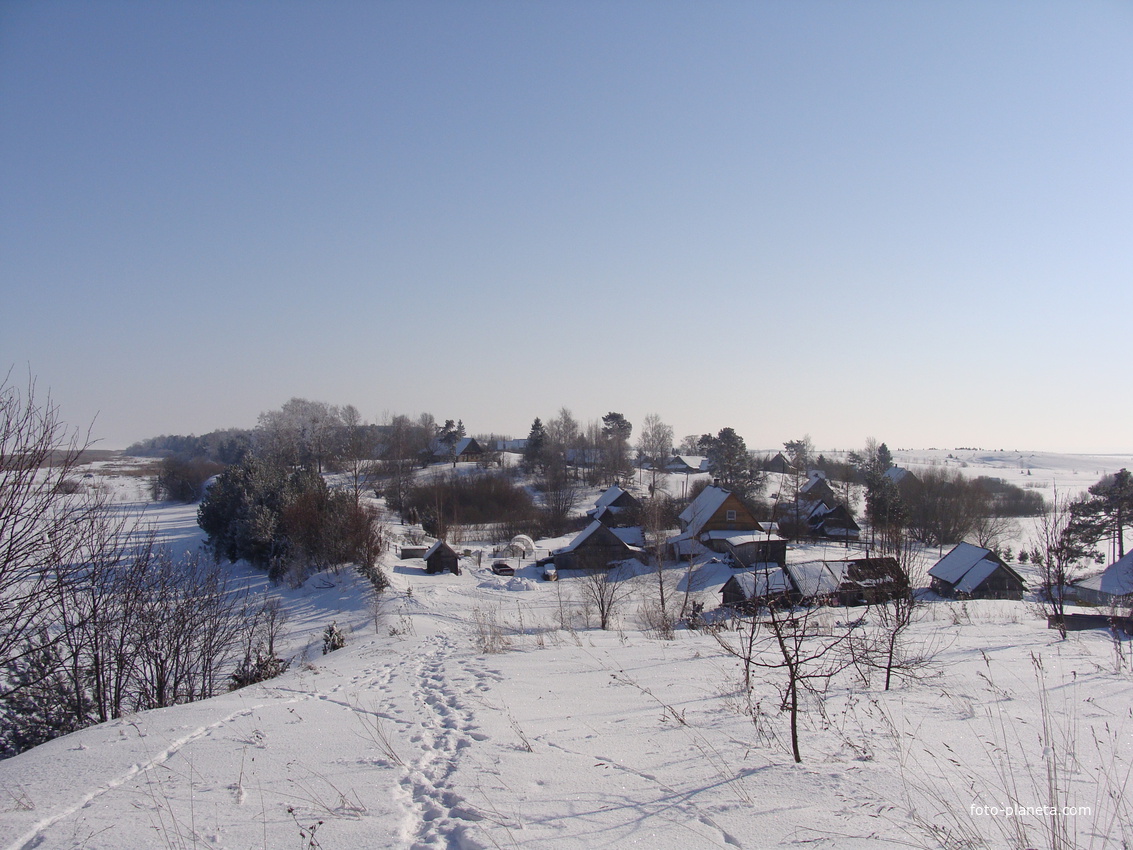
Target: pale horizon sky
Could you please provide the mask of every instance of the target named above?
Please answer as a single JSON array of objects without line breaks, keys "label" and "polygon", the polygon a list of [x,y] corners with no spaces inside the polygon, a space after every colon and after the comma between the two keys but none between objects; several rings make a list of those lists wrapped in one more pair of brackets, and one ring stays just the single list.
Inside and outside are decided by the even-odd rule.
[{"label": "pale horizon sky", "polygon": [[756,449],[808,434],[819,449],[857,449],[871,436],[901,448],[971,447],[1078,452],[1133,452],[1128,320],[1133,308],[1133,2],[286,2],[0,2],[0,368],[21,384],[30,370],[68,418],[114,449],[149,436],[249,426],[294,396],[356,406],[370,422],[393,412],[463,420],[470,432],[525,433],[566,405],[583,422],[619,410],[636,426],[655,411],[681,436],[733,427]]}]

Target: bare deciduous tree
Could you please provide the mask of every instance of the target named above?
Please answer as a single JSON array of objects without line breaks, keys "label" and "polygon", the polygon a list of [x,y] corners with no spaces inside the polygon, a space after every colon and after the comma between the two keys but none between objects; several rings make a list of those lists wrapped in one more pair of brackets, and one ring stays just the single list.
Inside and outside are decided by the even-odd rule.
[{"label": "bare deciduous tree", "polygon": [[[58,605],[60,589],[77,580],[74,549],[105,506],[98,494],[70,493],[82,452],[90,446],[90,438],[68,428],[61,420],[58,409],[49,396],[44,401],[38,400],[35,381],[30,377],[23,391],[10,383],[8,375],[0,383],[0,668],[24,656],[36,634],[51,644],[59,639],[58,633],[45,631]],[[11,685],[0,684],[0,696]]]},{"label": "bare deciduous tree", "polygon": [[583,600],[591,604],[598,615],[600,628],[608,631],[614,618],[633,592],[633,581],[624,576],[620,568],[595,567],[583,570],[580,586],[580,594]]},{"label": "bare deciduous tree", "polygon": [[827,683],[850,663],[850,655],[844,651],[852,637],[852,626],[833,623],[827,609],[792,607],[785,597],[767,599],[769,604],[750,617],[739,620],[736,640],[729,640],[725,633],[717,633],[717,641],[725,651],[741,660],[744,665],[745,689],[750,690],[752,668],[761,668],[776,671],[781,675],[775,683],[780,695],[780,708],[789,714],[792,753],[795,763],[802,763],[798,724],[803,696],[810,695],[821,701]]},{"label": "bare deciduous tree", "polygon": [[1066,590],[1073,571],[1080,560],[1081,552],[1068,537],[1067,530],[1073,520],[1072,501],[1069,497],[1059,494],[1056,489],[1045,513],[1039,517],[1032,542],[1032,559],[1039,569],[1040,583],[1039,598],[1045,612],[1051,618],[1062,639],[1066,639],[1065,611]]},{"label": "bare deciduous tree", "polygon": [[638,455],[640,460],[649,466],[651,479],[650,492],[655,493],[658,480],[663,480],[667,474],[666,465],[672,452],[673,436],[673,429],[664,423],[658,414],[652,413],[644,418],[638,442]]}]

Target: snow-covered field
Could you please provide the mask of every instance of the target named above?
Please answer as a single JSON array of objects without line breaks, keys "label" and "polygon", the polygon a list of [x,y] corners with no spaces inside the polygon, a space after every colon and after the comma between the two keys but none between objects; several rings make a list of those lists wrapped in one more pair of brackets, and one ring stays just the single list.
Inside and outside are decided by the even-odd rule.
[{"label": "snow-covered field", "polygon": [[[463,575],[425,576],[419,561],[402,563],[390,552],[384,564],[395,586],[380,599],[353,574],[317,575],[300,588],[270,587],[258,573],[242,572],[253,586],[278,595],[290,609],[288,652],[296,657],[289,671],[275,680],[190,705],[138,714],[61,738],[0,764],[0,848],[493,848],[607,848],[977,846],[1051,847],[1053,833],[1069,835],[1076,847],[1121,847],[1133,840],[1133,679],[1128,644],[1116,645],[1105,632],[1081,632],[1059,642],[1029,602],[937,602],[921,606],[909,643],[933,658],[916,676],[884,692],[881,677],[846,673],[833,682],[824,700],[809,699],[801,729],[802,765],[793,764],[774,670],[758,670],[751,699],[742,692],[740,667],[711,634],[681,629],[670,642],[643,631],[637,598],[624,608],[616,631],[587,627],[576,577],[542,583],[529,561],[510,580],[489,574],[490,554],[465,561]],[[1029,480],[1075,493],[1133,458],[973,452],[959,460],[966,472]],[[148,512],[181,551],[199,544],[192,506],[161,505]],[[350,634],[345,649],[321,655],[321,631],[334,620]],[[949,452],[897,453],[896,462],[914,469]],[[1056,818],[1013,809],[1054,804],[1076,810]],[[718,603],[719,575],[699,592],[710,609]]]}]

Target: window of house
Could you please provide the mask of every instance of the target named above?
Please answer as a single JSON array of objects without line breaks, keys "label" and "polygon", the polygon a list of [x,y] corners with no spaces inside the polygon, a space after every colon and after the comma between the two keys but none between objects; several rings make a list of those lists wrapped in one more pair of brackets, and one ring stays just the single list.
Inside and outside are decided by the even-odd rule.
[{"label": "window of house", "polygon": [[728,510],[726,513],[726,517],[727,521],[735,521],[737,517],[737,512],[734,510]]}]

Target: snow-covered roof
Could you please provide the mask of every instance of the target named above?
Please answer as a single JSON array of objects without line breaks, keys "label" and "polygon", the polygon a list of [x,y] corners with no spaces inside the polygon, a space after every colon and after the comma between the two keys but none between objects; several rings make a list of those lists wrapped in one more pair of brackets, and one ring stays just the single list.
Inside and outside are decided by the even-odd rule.
[{"label": "snow-covered roof", "polygon": [[812,471],[809,476],[808,481],[800,489],[800,494],[808,493],[812,489],[819,485],[820,483],[825,484],[826,480],[825,474],[819,471]]},{"label": "snow-covered roof", "polygon": [[1078,583],[1078,586],[1098,592],[1115,596],[1124,596],[1133,594],[1133,551],[1123,557],[1107,567],[1103,572],[1085,579]]},{"label": "snow-covered roof", "polygon": [[442,540],[437,540],[426,552],[422,557],[427,560],[442,547],[451,548]]},{"label": "snow-covered roof", "polygon": [[789,564],[785,567],[802,596],[808,598],[834,593],[839,588],[840,580],[831,571],[824,561],[818,560]]},{"label": "snow-covered roof", "polygon": [[[452,455],[459,456],[465,452],[474,443],[478,449],[479,446],[472,437],[464,437],[455,444]],[[434,456],[441,456],[446,457],[450,456],[450,451],[448,445],[438,440],[434,440],[432,444],[432,451]]]},{"label": "snow-covered roof", "polygon": [[704,472],[708,470],[708,459],[702,456],[682,455],[674,455],[668,462],[665,468],[670,471],[695,471]]},{"label": "snow-covered roof", "polygon": [[678,517],[686,526],[686,531],[692,534],[698,533],[700,529],[719,509],[730,495],[730,491],[712,485],[705,488],[696,498]]},{"label": "snow-covered roof", "polygon": [[[575,551],[578,547],[590,537],[601,529],[605,528],[601,522],[594,520],[567,545],[561,548],[554,550],[551,554],[557,555]],[[610,532],[615,530],[608,529]]]},{"label": "snow-covered roof", "polygon": [[746,599],[760,598],[787,592],[790,588],[790,584],[785,573],[779,568],[756,570],[738,573],[732,576],[729,581],[734,582],[741,590]]},{"label": "snow-covered roof", "polygon": [[899,466],[889,467],[883,474],[883,477],[895,484],[899,484],[908,477],[913,475],[909,470]]},{"label": "snow-covered roof", "polygon": [[[953,585],[957,584],[978,563],[992,554],[988,549],[961,542],[954,547],[950,552],[929,570],[930,576]],[[991,559],[995,567],[994,559]],[[984,577],[990,574],[990,570]]]},{"label": "snow-covered roof", "polygon": [[771,541],[779,541],[785,539],[773,532],[757,531],[716,530],[703,533],[699,538],[703,541],[713,541],[724,540],[734,546]]},{"label": "snow-covered roof", "polygon": [[613,534],[629,546],[637,548],[644,547],[645,543],[644,531],[640,527],[632,526],[623,528],[610,528]]},{"label": "snow-covered roof", "polygon": [[962,593],[973,593],[986,579],[992,575],[999,566],[994,560],[984,559],[975,563],[954,586],[956,591]]},{"label": "snow-covered roof", "polygon": [[608,487],[595,502],[595,508],[599,509],[607,507],[613,504],[619,498],[628,492],[616,484]]}]

